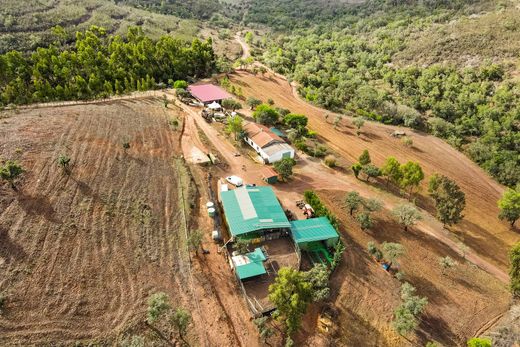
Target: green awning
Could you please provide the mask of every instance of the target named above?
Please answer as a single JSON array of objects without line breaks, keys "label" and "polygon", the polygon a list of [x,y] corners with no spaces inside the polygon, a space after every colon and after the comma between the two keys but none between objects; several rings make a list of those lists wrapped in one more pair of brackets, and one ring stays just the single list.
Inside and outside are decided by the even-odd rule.
[{"label": "green awning", "polygon": [[236,267],[236,272],[238,276],[241,280],[261,275],[266,273],[265,267],[264,266],[262,262],[252,262],[247,264],[241,265]]},{"label": "green awning", "polygon": [[292,236],[294,241],[298,244],[307,242],[320,241],[325,241],[331,239],[338,240],[339,236],[337,232],[326,217],[317,217],[319,218],[314,218],[302,220],[298,220],[290,222],[292,230]]}]

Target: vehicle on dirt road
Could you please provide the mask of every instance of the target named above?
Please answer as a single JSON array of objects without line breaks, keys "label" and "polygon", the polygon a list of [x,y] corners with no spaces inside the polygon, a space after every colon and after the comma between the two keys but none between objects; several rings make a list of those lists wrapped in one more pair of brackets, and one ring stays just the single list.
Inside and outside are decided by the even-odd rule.
[{"label": "vehicle on dirt road", "polygon": [[241,178],[237,176],[234,175],[226,177],[226,181],[231,184],[237,187],[239,187],[243,186],[243,182],[242,178]]}]

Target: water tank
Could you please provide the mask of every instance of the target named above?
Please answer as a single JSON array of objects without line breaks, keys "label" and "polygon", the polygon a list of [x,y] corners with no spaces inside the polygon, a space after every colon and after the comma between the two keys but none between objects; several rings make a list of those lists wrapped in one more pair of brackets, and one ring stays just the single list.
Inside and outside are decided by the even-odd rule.
[{"label": "water tank", "polygon": [[215,216],[215,209],[213,208],[208,208],[208,215],[211,217]]},{"label": "water tank", "polygon": [[210,201],[208,202],[207,202],[206,206],[209,210],[209,208],[214,208],[214,203]]}]

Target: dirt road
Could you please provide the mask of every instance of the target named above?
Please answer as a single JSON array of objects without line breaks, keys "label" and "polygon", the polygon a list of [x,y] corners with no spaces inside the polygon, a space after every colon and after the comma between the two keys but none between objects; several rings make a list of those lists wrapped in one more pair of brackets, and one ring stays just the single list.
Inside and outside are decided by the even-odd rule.
[{"label": "dirt road", "polygon": [[244,40],[241,32],[237,32],[235,35],[235,41],[239,43],[242,49],[242,54],[241,59],[245,59],[252,55],[250,53],[250,48],[249,46]]}]

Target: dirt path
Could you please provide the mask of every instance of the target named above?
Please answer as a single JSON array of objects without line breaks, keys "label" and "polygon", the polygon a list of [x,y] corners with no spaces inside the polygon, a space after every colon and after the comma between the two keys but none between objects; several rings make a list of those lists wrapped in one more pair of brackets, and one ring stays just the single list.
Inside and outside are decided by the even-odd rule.
[{"label": "dirt path", "polygon": [[242,36],[242,32],[237,32],[234,37],[235,39],[240,45],[242,49],[242,54],[241,59],[245,59],[251,56],[250,52],[250,48],[249,46],[244,40]]}]

